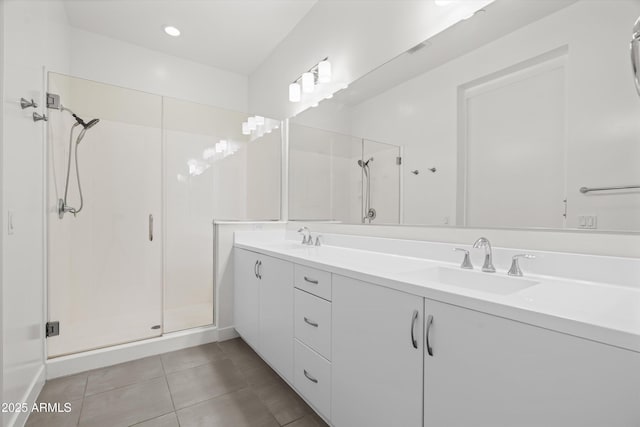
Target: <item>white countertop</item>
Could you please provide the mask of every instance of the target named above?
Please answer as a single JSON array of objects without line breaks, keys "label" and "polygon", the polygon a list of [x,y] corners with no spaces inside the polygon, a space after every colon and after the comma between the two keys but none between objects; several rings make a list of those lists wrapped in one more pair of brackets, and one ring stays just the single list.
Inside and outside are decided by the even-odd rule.
[{"label": "white countertop", "polygon": [[[459,268],[459,264],[442,261],[327,245],[319,246],[304,246],[297,241],[253,239],[247,233],[240,238],[236,237],[235,247],[263,253],[278,258],[431,299],[498,316],[630,350],[640,352],[640,288],[539,275],[527,275],[522,280],[535,280],[537,284],[522,290],[505,295],[491,293],[419,279],[410,273],[431,267]],[[495,275],[506,275],[506,271],[498,270]],[[491,274],[476,271],[469,274]]]}]

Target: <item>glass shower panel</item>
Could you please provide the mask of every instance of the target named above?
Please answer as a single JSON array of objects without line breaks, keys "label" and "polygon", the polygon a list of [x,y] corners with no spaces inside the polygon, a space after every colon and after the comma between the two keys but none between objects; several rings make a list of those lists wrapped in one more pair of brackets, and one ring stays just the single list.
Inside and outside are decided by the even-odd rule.
[{"label": "glass shower panel", "polygon": [[360,222],[362,213],[362,168],[357,165],[362,156],[362,140],[352,136],[301,125],[290,123],[289,130],[289,217],[295,220],[331,220],[349,223]]},{"label": "glass shower panel", "polygon": [[267,118],[248,135],[242,134],[242,123],[247,121],[247,114],[181,100],[165,97],[163,112],[164,142],[164,210],[165,214],[164,289],[164,331],[168,332],[214,324],[213,220],[272,220],[280,218],[280,169],[281,147],[279,122]]},{"label": "glass shower panel", "polygon": [[[53,73],[48,74],[48,92],[60,94],[60,103],[86,120],[99,118],[100,122],[88,130],[76,151],[85,206],[78,214],[67,213],[61,220],[58,216],[57,201],[63,197],[69,156],[71,126],[76,122],[68,112],[50,109],[48,115],[49,172],[48,179],[48,321],[60,321],[60,335],[48,339],[48,356],[53,357],[142,339],[160,335],[162,319],[161,304],[162,293],[161,164],[161,97],[153,95]],[[68,204],[76,207],[80,205],[78,185],[72,163],[69,184]],[[74,130],[73,148],[81,125]]]},{"label": "glass shower panel", "polygon": [[[364,139],[363,142],[363,161],[369,161],[368,167],[370,182],[370,206],[375,213],[375,217],[371,219],[370,223],[385,224],[400,224],[400,184],[401,166],[398,161],[400,154],[400,147],[393,145]],[[363,185],[363,193],[365,197],[367,192],[366,181]]]}]

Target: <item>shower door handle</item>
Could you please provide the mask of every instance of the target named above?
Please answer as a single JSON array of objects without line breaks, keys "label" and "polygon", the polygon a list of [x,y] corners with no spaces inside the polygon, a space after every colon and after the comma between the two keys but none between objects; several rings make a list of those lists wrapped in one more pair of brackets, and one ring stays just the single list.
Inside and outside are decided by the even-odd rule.
[{"label": "shower door handle", "polygon": [[149,241],[153,241],[153,215],[151,214],[149,214],[148,221],[148,235]]}]

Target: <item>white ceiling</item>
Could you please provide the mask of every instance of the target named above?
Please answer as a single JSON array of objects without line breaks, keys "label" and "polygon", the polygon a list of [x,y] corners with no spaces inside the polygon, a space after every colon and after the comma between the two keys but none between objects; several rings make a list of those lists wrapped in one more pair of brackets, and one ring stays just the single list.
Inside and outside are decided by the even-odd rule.
[{"label": "white ceiling", "polygon": [[[75,27],[218,68],[242,74],[249,75],[289,33],[315,4],[317,0],[65,0],[65,6],[70,25]],[[164,25],[173,25],[180,29],[182,36],[175,38],[167,36],[163,31]]]}]

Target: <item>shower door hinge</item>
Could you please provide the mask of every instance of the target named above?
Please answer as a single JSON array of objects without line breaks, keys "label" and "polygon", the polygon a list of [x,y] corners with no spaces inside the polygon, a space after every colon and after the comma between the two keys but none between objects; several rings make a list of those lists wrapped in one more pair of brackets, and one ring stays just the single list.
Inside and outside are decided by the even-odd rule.
[{"label": "shower door hinge", "polygon": [[402,157],[398,156],[397,158],[396,156],[396,163],[397,165],[401,165],[402,163]]},{"label": "shower door hinge", "polygon": [[48,93],[47,91],[46,96],[46,104],[47,108],[52,109],[60,109],[60,97],[58,94]]},{"label": "shower door hinge", "polygon": [[46,337],[58,336],[59,334],[59,321],[52,321],[46,323]]}]

